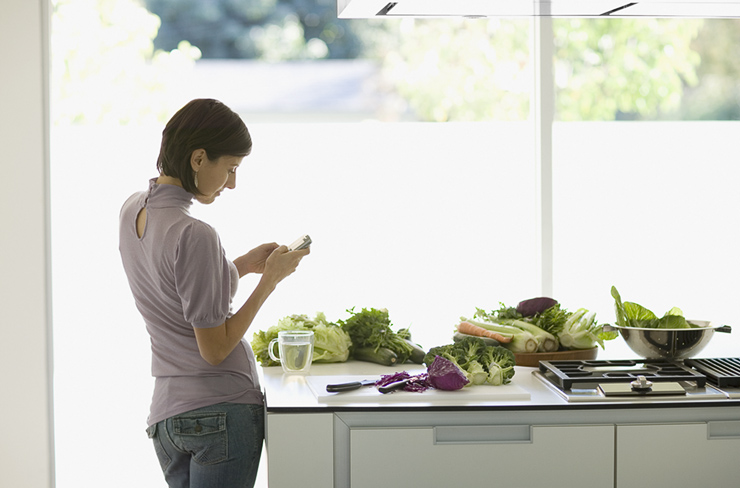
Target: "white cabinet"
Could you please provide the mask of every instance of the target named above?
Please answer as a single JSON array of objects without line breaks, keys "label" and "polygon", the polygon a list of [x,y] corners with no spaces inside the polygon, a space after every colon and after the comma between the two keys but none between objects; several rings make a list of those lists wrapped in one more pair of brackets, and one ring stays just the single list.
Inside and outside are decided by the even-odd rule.
[{"label": "white cabinet", "polygon": [[348,425],[336,418],[336,413],[267,413],[266,438],[269,484],[271,488],[301,486],[347,488],[375,488],[382,486],[459,486],[462,481],[471,486],[500,486],[508,488],[531,488],[558,486],[573,488],[677,488],[703,486],[737,486],[738,480],[736,466],[740,457],[740,420],[720,420],[705,422],[610,424],[493,425],[489,424],[397,425]]},{"label": "white cabinet", "polygon": [[266,417],[266,442],[268,469],[268,481],[270,487],[334,487],[333,449],[333,413],[311,414],[295,414],[291,413],[279,414],[268,413]]},{"label": "white cabinet", "polygon": [[633,425],[617,425],[616,430],[617,442],[616,465],[616,488],[631,488],[643,486],[654,488],[676,488],[704,486],[737,486],[739,478],[736,467],[740,459],[740,421],[717,421],[679,424]]},{"label": "white cabinet", "polygon": [[614,425],[560,425],[556,426],[502,425],[448,426],[405,428],[353,428],[350,433],[350,475],[352,488],[376,488],[381,486],[493,486],[531,488],[554,486],[553,481],[557,479],[560,486],[592,488],[612,488],[614,483]]}]

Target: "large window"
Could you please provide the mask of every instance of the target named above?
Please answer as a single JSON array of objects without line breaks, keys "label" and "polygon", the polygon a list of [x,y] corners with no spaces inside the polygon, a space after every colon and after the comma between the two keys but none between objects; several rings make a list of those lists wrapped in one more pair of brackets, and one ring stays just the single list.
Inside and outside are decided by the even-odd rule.
[{"label": "large window", "polygon": [[[740,175],[733,141],[739,132],[738,62],[721,55],[722,50],[737,49],[740,24],[734,20],[612,20],[584,22],[563,19],[554,21],[555,51],[556,121],[553,126],[553,165],[554,291],[564,303],[584,303],[607,322],[614,320],[610,286],[616,286],[624,299],[646,305],[659,315],[676,305],[689,317],[731,324],[740,319],[733,300],[740,289],[736,278],[739,263],[732,258],[740,198],[733,184]],[[717,354],[735,355],[721,338],[711,344]],[[608,354],[631,354],[619,340],[609,345]]]}]

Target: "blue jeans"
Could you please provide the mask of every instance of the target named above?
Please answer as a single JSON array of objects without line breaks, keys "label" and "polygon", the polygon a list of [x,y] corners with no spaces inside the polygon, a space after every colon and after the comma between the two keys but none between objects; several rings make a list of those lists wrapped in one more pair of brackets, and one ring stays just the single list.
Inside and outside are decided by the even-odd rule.
[{"label": "blue jeans", "polygon": [[148,428],[147,433],[152,441],[169,488],[250,488],[254,486],[264,439],[264,406],[255,405],[223,403],[198,409],[171,417]]}]

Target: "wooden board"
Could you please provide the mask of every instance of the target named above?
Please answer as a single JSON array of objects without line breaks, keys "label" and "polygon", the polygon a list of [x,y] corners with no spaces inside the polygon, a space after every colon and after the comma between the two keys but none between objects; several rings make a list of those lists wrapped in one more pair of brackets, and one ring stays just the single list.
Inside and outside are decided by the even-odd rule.
[{"label": "wooden board", "polygon": [[594,346],[594,348],[582,350],[573,350],[552,352],[534,353],[515,353],[516,365],[519,366],[538,367],[540,361],[565,360],[586,360],[595,359],[598,354],[598,348]]},{"label": "wooden board", "polygon": [[376,387],[372,386],[363,387],[357,390],[335,393],[326,392],[326,384],[350,382],[377,378],[366,376],[307,376],[306,380],[311,390],[319,403],[332,404],[376,403],[380,404],[397,403],[431,403],[438,405],[481,404],[504,401],[530,401],[530,393],[514,383],[499,386],[485,385],[474,385],[455,391],[447,391],[432,389],[422,392],[416,392],[396,391],[384,394],[379,392]]}]

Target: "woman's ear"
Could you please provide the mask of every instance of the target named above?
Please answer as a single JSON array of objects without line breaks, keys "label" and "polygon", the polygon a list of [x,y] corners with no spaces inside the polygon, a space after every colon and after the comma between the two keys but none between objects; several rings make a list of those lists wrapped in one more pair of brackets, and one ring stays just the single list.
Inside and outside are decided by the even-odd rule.
[{"label": "woman's ear", "polygon": [[191,166],[194,172],[198,172],[201,168],[207,157],[204,149],[195,149],[191,154]]}]

